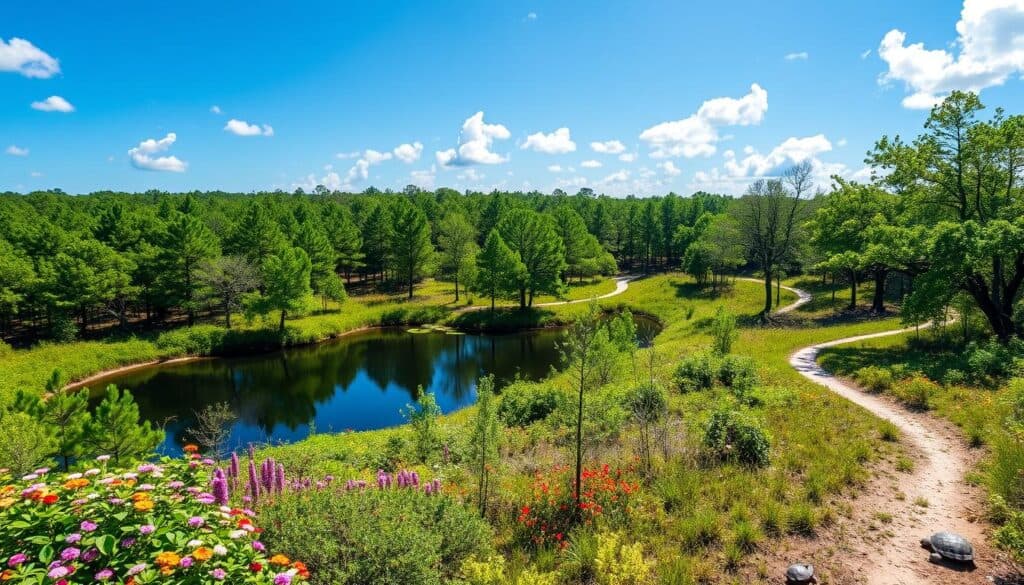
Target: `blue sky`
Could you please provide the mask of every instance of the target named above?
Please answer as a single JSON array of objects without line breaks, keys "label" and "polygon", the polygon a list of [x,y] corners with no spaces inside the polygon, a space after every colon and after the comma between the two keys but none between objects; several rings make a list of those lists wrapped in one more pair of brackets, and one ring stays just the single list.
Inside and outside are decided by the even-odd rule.
[{"label": "blue sky", "polygon": [[0,37],[0,191],[58,187],[74,194],[102,189],[218,189],[244,191],[325,184],[333,188],[400,188],[409,185],[575,191],[581,185],[614,195],[741,191],[755,177],[770,176],[794,161],[811,158],[823,183],[831,172],[862,178],[864,153],[882,133],[911,135],[919,131],[929,104],[956,87],[981,91],[983,102],[1019,113],[1024,100],[1024,0],[915,1],[682,3],[676,2],[269,2],[101,3],[13,3],[5,8]]}]

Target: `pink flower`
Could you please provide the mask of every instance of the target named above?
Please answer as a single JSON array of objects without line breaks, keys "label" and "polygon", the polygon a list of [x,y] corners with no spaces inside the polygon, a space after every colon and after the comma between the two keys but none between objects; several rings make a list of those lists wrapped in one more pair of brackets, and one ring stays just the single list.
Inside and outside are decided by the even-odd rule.
[{"label": "pink flower", "polygon": [[147,524],[147,525],[140,526],[139,530],[141,534],[145,535],[149,535],[155,531],[155,526]]},{"label": "pink flower", "polygon": [[9,558],[7,562],[8,566],[12,567],[16,567],[25,562],[28,558],[26,554],[22,553],[18,553],[13,555]]},{"label": "pink flower", "polygon": [[79,542],[82,538],[81,534],[77,533],[71,533],[65,538],[65,542],[69,544],[73,544]]},{"label": "pink flower", "polygon": [[226,577],[226,572],[220,568],[216,568],[210,572],[212,577],[217,580],[224,580]]},{"label": "pink flower", "polygon": [[58,565],[48,571],[47,575],[52,579],[60,579],[68,575],[70,572],[68,568],[64,566]]},{"label": "pink flower", "polygon": [[96,573],[94,577],[96,581],[104,581],[108,580],[114,576],[114,572],[109,568],[105,568]]},{"label": "pink flower", "polygon": [[180,561],[180,566],[184,568],[188,568],[192,566],[193,565],[193,561],[192,557],[188,556],[184,556]]},{"label": "pink flower", "polygon": [[274,585],[290,585],[292,581],[292,576],[288,573],[280,573],[275,576],[273,581]]},{"label": "pink flower", "polygon": [[203,526],[205,522],[202,517],[195,516],[190,518],[187,522],[188,526],[192,528],[198,528]]},{"label": "pink flower", "polygon": [[86,532],[90,532],[95,531],[99,526],[95,523],[87,520],[80,523],[80,529]]}]

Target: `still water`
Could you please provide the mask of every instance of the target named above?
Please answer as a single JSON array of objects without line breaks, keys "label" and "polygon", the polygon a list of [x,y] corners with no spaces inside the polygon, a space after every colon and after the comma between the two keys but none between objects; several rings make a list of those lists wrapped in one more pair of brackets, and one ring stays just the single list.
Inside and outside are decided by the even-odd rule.
[{"label": "still water", "polygon": [[[449,412],[474,403],[477,378],[493,373],[500,387],[516,377],[538,381],[560,364],[558,346],[563,332],[550,329],[498,335],[458,335],[441,332],[410,333],[402,329],[383,329],[359,333],[328,343],[251,356],[212,359],[150,367],[107,378],[92,386],[98,390],[110,383],[133,391],[143,419],[165,427],[167,437],[158,451],[175,455],[188,440],[187,429],[195,425],[194,413],[211,403],[228,402],[238,418],[232,429],[229,446],[236,449],[252,442],[291,442],[309,435],[312,426],[319,432],[375,429],[403,423],[401,409],[416,400],[418,387],[434,393],[442,412]],[[638,319],[641,337],[651,335],[652,322]]]}]

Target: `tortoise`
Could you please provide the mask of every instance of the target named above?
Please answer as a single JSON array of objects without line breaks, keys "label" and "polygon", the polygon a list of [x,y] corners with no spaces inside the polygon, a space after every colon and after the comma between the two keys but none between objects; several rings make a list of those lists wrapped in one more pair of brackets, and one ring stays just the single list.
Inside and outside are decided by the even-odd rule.
[{"label": "tortoise", "polygon": [[921,546],[933,552],[930,556],[930,562],[939,562],[946,559],[962,562],[972,562],[974,557],[972,544],[963,537],[955,533],[947,531],[941,531],[921,540]]},{"label": "tortoise", "polygon": [[795,563],[789,566],[786,571],[786,585],[800,585],[817,583],[814,573],[814,567],[810,564]]}]

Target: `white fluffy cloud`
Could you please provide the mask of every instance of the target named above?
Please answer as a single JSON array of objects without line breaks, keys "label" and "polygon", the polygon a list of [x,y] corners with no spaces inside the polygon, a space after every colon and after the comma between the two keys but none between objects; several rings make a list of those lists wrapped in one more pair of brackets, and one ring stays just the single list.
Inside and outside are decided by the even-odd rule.
[{"label": "white fluffy cloud", "polygon": [[394,148],[392,152],[396,158],[407,164],[410,164],[418,160],[421,156],[423,149],[423,144],[417,141],[412,143],[404,143]]},{"label": "white fluffy cloud", "polygon": [[436,167],[432,165],[429,170],[415,170],[410,173],[410,179],[413,184],[423,189],[433,189],[435,185]]},{"label": "white fluffy cloud", "polygon": [[682,172],[670,159],[669,161],[660,162],[656,166],[662,170],[667,176],[679,176]]},{"label": "white fluffy cloud", "polygon": [[528,136],[525,142],[520,145],[520,149],[528,149],[547,154],[563,154],[576,151],[576,144],[571,139],[569,127],[561,127],[551,133],[547,134],[540,132],[535,133]]},{"label": "white fluffy cloud", "polygon": [[461,131],[457,148],[436,152],[435,156],[439,165],[445,168],[456,166],[467,166],[477,164],[497,164],[505,162],[508,158],[491,151],[493,140],[504,140],[510,138],[510,132],[506,127],[500,124],[487,124],[483,121],[484,113],[480,111],[465,120]]},{"label": "white fluffy cloud", "polygon": [[785,55],[784,59],[788,61],[805,60],[809,59],[809,54],[804,51],[798,52],[789,53]]},{"label": "white fluffy cloud", "polygon": [[56,112],[69,113],[74,111],[74,108],[64,97],[53,95],[42,101],[38,101],[32,102],[31,107],[37,110],[47,112]]},{"label": "white fluffy cloud", "polygon": [[590,159],[592,160],[586,160],[581,163],[580,162],[580,166],[584,168],[599,168],[603,166],[601,162],[596,160]]},{"label": "white fluffy cloud", "polygon": [[152,155],[168,150],[176,141],[176,133],[170,132],[164,138],[157,140],[151,138],[140,142],[138,146],[129,149],[128,153],[132,165],[138,169],[155,171],[184,172],[187,167],[187,163],[172,155],[153,157]]},{"label": "white fluffy cloud", "polygon": [[737,159],[732,151],[726,151],[724,167],[730,176],[737,177],[756,177],[777,176],[786,168],[796,163],[815,158],[818,154],[832,150],[832,143],[822,134],[802,138],[790,137],[774,148],[767,154],[763,155],[755,151],[750,151],[743,159]]},{"label": "white fluffy cloud", "polygon": [[215,104],[210,107],[210,112],[214,114],[222,114],[222,110],[219,106]]},{"label": "white fluffy cloud", "polygon": [[609,140],[601,142],[599,141],[591,142],[590,145],[592,150],[598,153],[607,154],[616,154],[623,153],[627,147],[619,140]]},{"label": "white fluffy cloud", "polygon": [[602,184],[609,184],[625,182],[629,180],[630,173],[626,170],[620,170],[607,176],[603,179],[601,181]]},{"label": "white fluffy cloud", "polygon": [[348,171],[346,175],[344,183],[346,187],[350,186],[353,182],[364,181],[369,178],[369,168],[392,158],[392,152],[382,152],[371,149],[366,149],[362,155]]},{"label": "white fluffy cloud", "polygon": [[898,29],[891,30],[883,38],[878,49],[879,56],[888,64],[888,70],[880,76],[880,83],[903,82],[909,94],[902,101],[904,107],[919,109],[933,106],[954,90],[980,91],[987,87],[1001,85],[1016,74],[1024,73],[1024,0],[965,0],[960,19],[956,24],[957,36],[955,44],[958,55],[954,55],[952,49],[926,49],[923,43],[906,44],[907,33]]},{"label": "white fluffy cloud", "polygon": [[29,149],[20,147],[12,144],[5,149],[5,153],[9,155],[14,156],[24,157],[29,155]]},{"label": "white fluffy cloud", "polygon": [[49,78],[61,72],[58,60],[54,58],[28,41],[20,38],[12,38],[7,43],[0,37],[0,72],[15,72],[30,78]]},{"label": "white fluffy cloud", "polygon": [[651,157],[657,158],[709,156],[716,151],[716,145],[720,138],[717,128],[721,126],[742,126],[755,125],[761,122],[768,107],[768,93],[757,83],[751,85],[750,93],[740,98],[721,97],[705,101],[695,114],[680,120],[660,123],[643,131],[639,137],[652,149]]},{"label": "white fluffy cloud", "polygon": [[274,132],[273,128],[266,124],[260,125],[254,124],[250,124],[245,121],[232,118],[224,125],[224,130],[238,136],[273,136]]},{"label": "white fluffy cloud", "polygon": [[637,157],[636,153],[624,153],[619,155],[618,159],[623,162],[630,163],[635,161]]},{"label": "white fluffy cloud", "polygon": [[559,165],[550,165],[546,168],[549,172],[558,173],[562,172],[563,168]]}]

